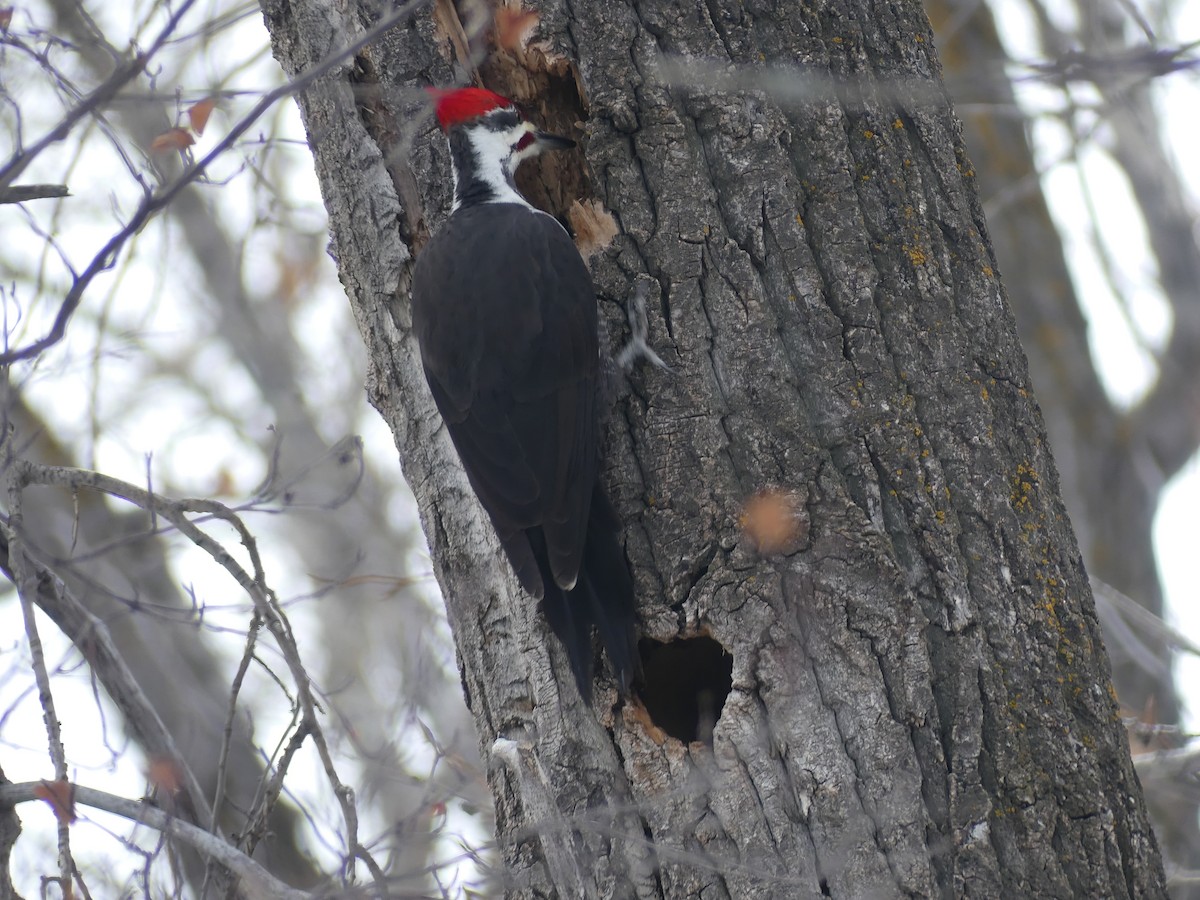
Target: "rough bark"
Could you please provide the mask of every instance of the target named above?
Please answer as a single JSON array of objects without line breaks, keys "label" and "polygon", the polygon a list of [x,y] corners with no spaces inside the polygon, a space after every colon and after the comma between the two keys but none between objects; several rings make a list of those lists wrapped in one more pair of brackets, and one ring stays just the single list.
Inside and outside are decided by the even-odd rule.
[{"label": "rough bark", "polygon": [[[502,561],[427,395],[410,333],[406,291],[411,256],[448,208],[447,155],[414,86],[452,80],[448,6],[419,16],[300,99],[333,227],[338,265],[372,358],[369,394],[394,431],[406,475],[417,497],[457,644],[467,696],[488,761],[510,891],[515,896],[611,897],[1165,896],[1161,867],[1119,721],[1092,601],[985,228],[958,126],[942,93],[929,28],[919,4],[832,0],[816,4],[568,4],[540,6],[539,49],[486,67],[488,86],[516,97],[552,128],[583,119],[582,153],[564,166],[585,176],[564,190],[560,166],[546,173],[555,212],[572,196],[595,197],[616,215],[622,233],[592,268],[613,331],[633,277],[647,274],[655,285],[650,341],[676,372],[635,374],[610,421],[608,482],[623,517],[647,636],[663,642],[705,633],[732,655],[732,685],[706,742],[673,739],[638,700],[621,706],[603,680],[593,712],[575,696],[564,655]],[[329,52],[372,14],[304,0],[268,0],[263,4],[277,55],[292,74]],[[797,528],[779,555],[758,555],[738,524],[747,498],[769,485],[782,489]],[[712,62],[713,82],[733,63],[752,78],[778,68],[805,98],[670,82],[662,53]],[[683,650],[681,692],[712,662]]]},{"label": "rough bark", "polygon": [[[13,806],[0,806],[0,900],[21,900],[14,887],[11,880],[9,861],[12,848],[21,832],[21,824]],[[10,783],[0,768],[0,787]]]}]

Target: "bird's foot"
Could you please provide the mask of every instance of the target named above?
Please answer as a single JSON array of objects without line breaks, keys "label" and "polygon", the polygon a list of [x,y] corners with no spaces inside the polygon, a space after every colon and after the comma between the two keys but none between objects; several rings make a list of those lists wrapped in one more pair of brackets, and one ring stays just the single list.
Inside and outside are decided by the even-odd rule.
[{"label": "bird's foot", "polygon": [[630,372],[639,359],[645,359],[664,371],[674,374],[672,370],[647,343],[648,327],[646,307],[649,279],[643,276],[638,279],[627,308],[627,316],[631,333],[630,339],[615,357],[616,364],[625,372]]}]

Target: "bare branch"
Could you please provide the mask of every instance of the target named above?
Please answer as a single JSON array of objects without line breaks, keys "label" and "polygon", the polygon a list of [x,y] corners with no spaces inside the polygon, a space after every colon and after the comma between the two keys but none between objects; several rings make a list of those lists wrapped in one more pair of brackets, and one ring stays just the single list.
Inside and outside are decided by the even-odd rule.
[{"label": "bare branch", "polygon": [[136,78],[145,68],[147,63],[167,41],[174,32],[180,20],[194,4],[196,0],[185,0],[175,11],[154,41],[145,51],[116,69],[113,74],[75,107],[46,135],[27,150],[18,150],[7,164],[0,168],[0,188],[9,187],[15,179],[21,175],[35,158],[47,147],[64,139],[78,121],[108,105],[124,86]]},{"label": "bare branch", "polygon": [[69,197],[69,191],[66,185],[48,184],[31,184],[29,185],[19,185],[0,188],[0,204],[6,204],[19,203],[37,199]]},{"label": "bare branch", "polygon": [[1197,777],[1200,772],[1200,742],[1193,742],[1187,746],[1173,750],[1166,750],[1134,755],[1133,761],[1139,777],[1146,789],[1157,787],[1169,789],[1173,791],[1189,791],[1195,794],[1200,792],[1196,789]]},{"label": "bare branch", "polygon": [[[386,16],[377,24],[341,50],[329,55],[296,79],[265,94],[255,105],[208,154],[185,170],[175,181],[157,191],[149,192],[126,224],[105,245],[73,282],[62,303],[51,327],[44,337],[16,349],[0,353],[0,366],[36,356],[63,339],[67,324],[81,302],[84,293],[96,276],[112,267],[127,241],[142,229],[147,222],[171,203],[182,191],[205,175],[212,163],[227,152],[254,124],[259,118],[279,100],[305,89],[421,8],[429,0],[411,0]],[[0,169],[0,186],[4,186],[7,171],[20,161],[20,156],[4,169]],[[78,109],[76,120],[89,110]],[[22,165],[10,179],[20,173]],[[186,10],[189,2],[176,16]],[[66,135],[68,128],[56,140]]]},{"label": "bare branch", "polygon": [[1200,885],[1200,870],[1181,870],[1168,870],[1167,877],[1167,883],[1169,887],[1176,887]]},{"label": "bare branch", "polygon": [[[27,569],[21,534],[23,518],[22,505],[22,492],[26,484],[26,463],[22,460],[9,460],[6,474],[9,516],[5,529],[9,545],[15,549],[13,557],[13,580],[17,589],[49,745],[49,754],[54,766],[56,782],[66,782],[68,778],[65,749],[62,742],[60,722],[56,710],[34,611],[35,580]],[[75,868],[70,849],[69,819],[63,815],[57,815],[58,843],[58,860],[63,894],[69,894]]]},{"label": "bare branch", "polygon": [[[87,488],[121,498],[164,519],[206,553],[232,577],[252,599],[256,610],[274,637],[295,684],[302,717],[299,734],[312,736],[331,788],[341,807],[347,830],[346,837],[349,858],[363,861],[382,888],[386,877],[358,839],[358,821],[353,789],[340,780],[317,715],[318,705],[288,620],[266,580],[254,537],[235,513],[223,504],[207,499],[169,500],[135,485],[89,470],[67,467],[37,465],[21,459],[10,464],[20,469],[22,486],[29,484],[59,485],[75,491]],[[250,558],[253,575],[246,571],[220,543],[205,532],[188,517],[188,513],[200,513],[225,522],[236,530]]]},{"label": "bare branch", "polygon": [[[36,589],[31,595],[38,606],[62,631],[87,660],[109,696],[124,716],[127,725],[150,756],[172,761],[182,774],[182,785],[186,801],[177,812],[189,819],[209,818],[208,805],[195,778],[160,718],[114,645],[107,625],[84,607],[50,571],[26,556],[25,563],[27,576],[35,583]],[[0,533],[0,570],[15,581],[11,547],[6,537]]]},{"label": "bare branch", "polygon": [[[24,552],[22,498],[24,488],[35,483],[61,483],[78,490],[62,469],[34,464],[11,456],[11,439],[6,439],[2,444],[7,463],[9,517],[0,533],[0,567],[18,588],[26,618],[42,702],[46,714],[56,778],[66,781],[67,771],[44,663],[40,661],[40,648],[31,609],[35,603],[57,624],[88,662],[149,753],[170,762],[180,776],[188,801],[187,816],[209,815],[203,794],[162,722],[113,645],[107,626],[73,598],[60,580]],[[86,470],[65,470],[90,475]]]},{"label": "bare branch", "polygon": [[1098,602],[1111,607],[1117,613],[1130,619],[1145,631],[1174,649],[1200,657],[1200,645],[1183,633],[1170,625],[1161,617],[1148,610],[1145,606],[1114,587],[1094,577],[1091,582]]},{"label": "bare branch", "polygon": [[[304,900],[309,894],[288,887],[252,860],[219,838],[202,829],[183,821],[148,803],[138,802],[79,785],[72,785],[74,802],[125,817],[133,822],[154,828],[190,846],[225,867],[240,881],[239,888],[245,895],[256,900]],[[38,782],[0,784],[0,815],[17,804],[37,799]]]},{"label": "bare branch", "polygon": [[217,769],[217,780],[209,828],[212,833],[217,834],[228,771],[228,759],[233,740],[234,726],[238,697],[253,655],[262,623],[261,617],[256,612],[252,618],[247,634],[247,642],[230,690],[229,704],[223,731],[219,763]]}]

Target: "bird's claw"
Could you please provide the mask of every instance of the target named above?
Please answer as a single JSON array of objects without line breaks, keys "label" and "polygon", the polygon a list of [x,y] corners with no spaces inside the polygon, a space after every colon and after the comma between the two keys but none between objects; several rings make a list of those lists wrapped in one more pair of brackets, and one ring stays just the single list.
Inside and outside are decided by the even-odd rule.
[{"label": "bird's claw", "polygon": [[648,323],[646,308],[646,301],[648,290],[648,279],[639,278],[635,289],[630,299],[627,314],[631,335],[629,340],[616,356],[615,361],[623,371],[629,372],[639,359],[645,359],[664,371],[674,375],[672,370],[647,343]]}]

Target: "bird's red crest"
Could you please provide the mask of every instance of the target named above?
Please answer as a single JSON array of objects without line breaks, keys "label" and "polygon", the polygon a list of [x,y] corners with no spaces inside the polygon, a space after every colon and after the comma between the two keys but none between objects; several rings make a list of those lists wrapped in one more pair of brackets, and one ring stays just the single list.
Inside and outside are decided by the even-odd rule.
[{"label": "bird's red crest", "polygon": [[434,101],[437,119],[444,130],[456,125],[475,119],[495,109],[513,107],[511,101],[493,92],[480,88],[441,89],[430,87],[425,89]]}]

